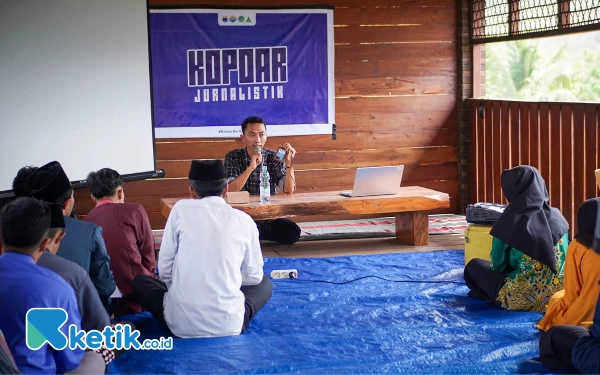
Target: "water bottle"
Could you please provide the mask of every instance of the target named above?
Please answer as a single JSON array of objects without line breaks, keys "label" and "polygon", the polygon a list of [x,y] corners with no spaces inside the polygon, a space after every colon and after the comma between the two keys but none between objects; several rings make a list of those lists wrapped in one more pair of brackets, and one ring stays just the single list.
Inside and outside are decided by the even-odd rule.
[{"label": "water bottle", "polygon": [[262,165],[262,170],[260,176],[260,199],[261,203],[265,203],[270,201],[270,187],[269,174],[266,165]]}]

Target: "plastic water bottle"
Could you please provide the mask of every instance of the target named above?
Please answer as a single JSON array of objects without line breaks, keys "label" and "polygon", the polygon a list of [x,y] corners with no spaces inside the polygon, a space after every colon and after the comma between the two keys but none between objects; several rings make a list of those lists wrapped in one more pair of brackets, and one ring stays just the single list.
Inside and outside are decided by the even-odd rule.
[{"label": "plastic water bottle", "polygon": [[262,165],[262,170],[260,176],[260,199],[261,203],[271,202],[270,201],[270,183],[268,170],[266,165]]}]

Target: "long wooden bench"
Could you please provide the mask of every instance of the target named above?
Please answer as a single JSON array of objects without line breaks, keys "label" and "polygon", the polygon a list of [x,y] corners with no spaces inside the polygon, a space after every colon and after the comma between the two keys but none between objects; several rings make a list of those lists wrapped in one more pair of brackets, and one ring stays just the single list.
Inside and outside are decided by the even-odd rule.
[{"label": "long wooden bench", "polygon": [[[310,217],[327,215],[331,217],[342,216],[346,217],[366,215],[383,216],[395,216],[395,224],[396,238],[412,245],[427,245],[429,241],[428,214],[431,210],[451,207],[448,194],[421,187],[400,187],[398,194],[382,196],[362,197],[344,197],[338,192],[321,192],[271,196],[271,202],[261,204],[258,196],[251,196],[249,204],[232,204],[232,206],[245,212],[256,220],[266,220],[279,218]],[[162,198],[161,203],[161,212],[167,219],[174,204],[179,200],[185,198]]]}]

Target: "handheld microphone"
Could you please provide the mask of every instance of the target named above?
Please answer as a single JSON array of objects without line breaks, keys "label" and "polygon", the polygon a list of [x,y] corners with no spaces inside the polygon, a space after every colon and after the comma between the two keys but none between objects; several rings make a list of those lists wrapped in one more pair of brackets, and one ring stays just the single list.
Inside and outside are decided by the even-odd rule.
[{"label": "handheld microphone", "polygon": [[264,161],[264,156],[262,154],[262,150],[263,150],[261,146],[254,146],[254,153],[257,154],[261,154],[261,156],[263,156],[261,164],[261,166],[264,166],[265,160]]}]

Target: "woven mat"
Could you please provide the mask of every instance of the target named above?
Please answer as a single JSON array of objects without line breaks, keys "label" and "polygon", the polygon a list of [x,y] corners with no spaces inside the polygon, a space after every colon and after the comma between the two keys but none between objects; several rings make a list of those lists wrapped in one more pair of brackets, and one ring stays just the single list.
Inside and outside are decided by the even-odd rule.
[{"label": "woven mat", "polygon": [[[300,241],[308,241],[332,239],[347,239],[362,238],[391,237],[395,236],[395,220],[392,216],[382,218],[319,222],[304,222],[299,224],[302,230]],[[464,216],[460,215],[431,215],[429,218],[429,235],[442,234],[452,234],[463,233],[468,224]],[[159,249],[163,231],[154,231],[156,247],[157,251]]]}]

